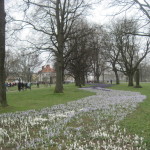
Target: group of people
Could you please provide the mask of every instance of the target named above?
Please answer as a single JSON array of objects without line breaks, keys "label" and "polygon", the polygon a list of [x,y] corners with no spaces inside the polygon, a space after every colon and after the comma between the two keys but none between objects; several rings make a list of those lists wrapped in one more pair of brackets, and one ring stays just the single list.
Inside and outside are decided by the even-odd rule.
[{"label": "group of people", "polygon": [[31,91],[31,83],[30,82],[26,83],[20,82],[18,84],[18,89],[19,93],[21,90],[25,90],[30,89]]},{"label": "group of people", "polygon": [[8,91],[8,87],[9,88],[13,87],[17,85],[15,82],[5,82],[6,91]]},{"label": "group of people", "polygon": [[14,82],[5,82],[5,86],[7,87],[11,87],[16,86],[16,83]]}]

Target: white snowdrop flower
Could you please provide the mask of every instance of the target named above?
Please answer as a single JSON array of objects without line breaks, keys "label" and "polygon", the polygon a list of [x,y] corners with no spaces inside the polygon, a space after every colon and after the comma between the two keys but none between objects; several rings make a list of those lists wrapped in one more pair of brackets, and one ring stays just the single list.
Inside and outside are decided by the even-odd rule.
[{"label": "white snowdrop flower", "polygon": [[[67,150],[72,150],[73,148],[77,150],[81,149],[86,149],[88,150],[90,146],[96,149],[101,149],[102,147],[106,149],[112,149],[116,150],[131,149],[135,148],[136,142],[137,140],[141,145],[141,149],[145,149],[146,145],[142,144],[143,138],[136,136],[130,136],[125,135],[126,131],[125,129],[122,131],[117,124],[121,120],[128,114],[132,112],[136,107],[138,103],[143,101],[145,97],[138,93],[110,90],[103,89],[99,89],[95,90],[91,89],[91,91],[96,91],[97,95],[92,96],[85,98],[83,98],[77,101],[69,102],[66,104],[56,105],[49,108],[45,108],[38,111],[30,110],[30,111],[8,114],[10,115],[0,115],[0,124],[2,124],[2,127],[9,126],[9,128],[6,128],[7,133],[11,133],[11,143],[17,145],[17,150],[26,149],[36,149],[40,144],[42,149],[46,149],[44,146],[43,141],[47,141],[47,144],[56,145],[56,149],[62,149],[64,144]],[[88,124],[86,125],[82,116],[89,118],[93,118],[91,124],[94,126],[95,130],[90,129],[89,135],[85,139],[82,133],[85,126],[89,129]],[[64,141],[64,138],[60,143],[52,141],[52,138],[60,135],[60,134],[66,138]],[[75,122],[72,127],[65,127],[67,123],[71,123],[72,118]],[[94,142],[92,140],[100,137],[104,138],[106,140]],[[73,144],[69,144],[65,145],[66,140],[73,140]],[[35,126],[39,131],[33,134],[31,130],[35,131]],[[111,120],[115,123],[108,127],[108,123],[109,125]],[[17,123],[16,129],[10,127],[15,124]],[[3,138],[2,142],[8,144]],[[119,147],[120,143],[123,144],[123,147]],[[37,138],[36,140],[36,136],[40,136]],[[19,143],[15,143],[16,140]],[[21,141],[27,141],[24,143]],[[24,138],[25,132],[26,134]]]},{"label": "white snowdrop flower", "polygon": [[70,116],[70,115],[74,115],[75,113],[75,111],[69,111],[65,112],[65,115]]},{"label": "white snowdrop flower", "polygon": [[142,137],[140,137],[140,141],[143,142],[144,138]]},{"label": "white snowdrop flower", "polygon": [[138,135],[135,134],[135,135],[134,139],[137,140],[139,140],[140,139]]},{"label": "white snowdrop flower", "polygon": [[34,118],[35,123],[36,121],[39,122],[43,122],[49,120],[45,118]]},{"label": "white snowdrop flower", "polygon": [[0,129],[0,136],[2,136],[6,134],[6,130],[1,128]]},{"label": "white snowdrop flower", "polygon": [[134,142],[137,146],[139,143],[139,141],[135,140]]},{"label": "white snowdrop flower", "polygon": [[64,118],[62,117],[66,118],[68,116],[64,114],[56,114],[56,117],[61,117]]},{"label": "white snowdrop flower", "polygon": [[102,135],[104,137],[108,137],[108,134],[105,132],[103,132]]}]

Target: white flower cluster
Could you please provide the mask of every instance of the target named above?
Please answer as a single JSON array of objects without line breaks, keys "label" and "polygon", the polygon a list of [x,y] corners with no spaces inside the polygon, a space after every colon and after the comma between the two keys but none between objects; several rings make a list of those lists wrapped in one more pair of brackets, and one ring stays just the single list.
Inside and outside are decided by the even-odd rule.
[{"label": "white flower cluster", "polygon": [[146,150],[146,146],[143,141],[143,138],[136,135],[131,135],[127,134],[126,129],[123,130],[119,127],[118,122],[126,117],[126,115],[132,112],[136,107],[138,103],[143,101],[146,97],[135,92],[130,92],[110,90],[100,89],[87,89],[91,91],[96,92],[96,95],[85,98],[65,104],[56,105],[52,107],[43,109],[39,111],[31,110],[23,112],[0,114],[0,149],[5,149],[10,148],[15,150],[38,149],[47,150],[51,149],[64,150],[101,150],[99,149],[106,150]]}]

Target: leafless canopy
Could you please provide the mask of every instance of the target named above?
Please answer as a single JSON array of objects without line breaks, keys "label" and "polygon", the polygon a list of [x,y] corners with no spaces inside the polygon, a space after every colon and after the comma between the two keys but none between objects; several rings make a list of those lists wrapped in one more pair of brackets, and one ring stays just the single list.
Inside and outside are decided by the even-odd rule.
[{"label": "leafless canopy", "polygon": [[109,0],[110,3],[108,4],[112,7],[117,6],[119,7],[119,11],[117,8],[118,11],[113,15],[117,15],[120,14],[124,12],[127,14],[130,14],[131,12],[131,10],[133,10],[135,15],[138,20],[141,20],[141,28],[145,31],[140,31],[140,32],[136,34],[142,36],[150,36],[150,27],[149,29],[150,25],[150,1],[148,0],[141,0],[143,1],[139,0]]},{"label": "leafless canopy", "polygon": [[[84,0],[32,0],[23,0],[26,5],[22,5],[22,8],[21,8],[24,13],[24,17],[21,19],[14,19],[14,20],[22,23],[21,29],[24,28],[28,27],[33,29],[37,32],[35,33],[36,37],[34,41],[38,40],[38,44],[35,44],[37,49],[41,50],[47,50],[52,52],[55,56],[57,64],[56,71],[56,87],[55,92],[62,92],[63,89],[62,84],[62,70],[64,63],[65,45],[66,42],[71,35],[72,34],[71,30],[74,25],[76,20],[89,8],[93,2],[88,2]],[[30,40],[30,44],[35,42],[31,41]]]}]

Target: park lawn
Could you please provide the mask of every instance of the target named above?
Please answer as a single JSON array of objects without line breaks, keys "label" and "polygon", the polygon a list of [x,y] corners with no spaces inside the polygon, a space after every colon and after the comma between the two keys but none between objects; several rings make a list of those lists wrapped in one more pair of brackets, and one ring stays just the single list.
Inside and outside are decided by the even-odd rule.
[{"label": "park lawn", "polygon": [[5,108],[0,107],[0,113],[4,113],[20,111],[24,111],[34,109],[36,110],[41,109],[47,107],[53,106],[54,105],[67,103],[67,102],[76,100],[80,99],[84,97],[90,96],[96,94],[88,91],[78,89],[74,84],[67,84],[65,85],[64,86],[64,93],[54,93],[54,85],[53,85],[50,87],[46,87],[40,86],[40,88],[36,88],[36,86],[33,86],[31,92],[29,89],[25,91],[18,92],[17,89],[16,87],[16,90],[13,86],[13,89],[8,91],[7,94],[7,98],[8,104],[9,106]]},{"label": "park lawn", "polygon": [[150,148],[150,83],[141,83],[142,88],[138,88],[128,87],[126,83],[121,83],[120,85],[116,85],[110,88],[112,89],[119,90],[123,90],[130,91],[139,92],[143,95],[145,95],[148,97],[143,101],[145,102],[140,103],[136,110],[131,114],[130,114],[120,123],[123,128],[126,128],[129,133],[137,134],[144,137],[145,139],[146,144],[147,142],[147,147]]}]

